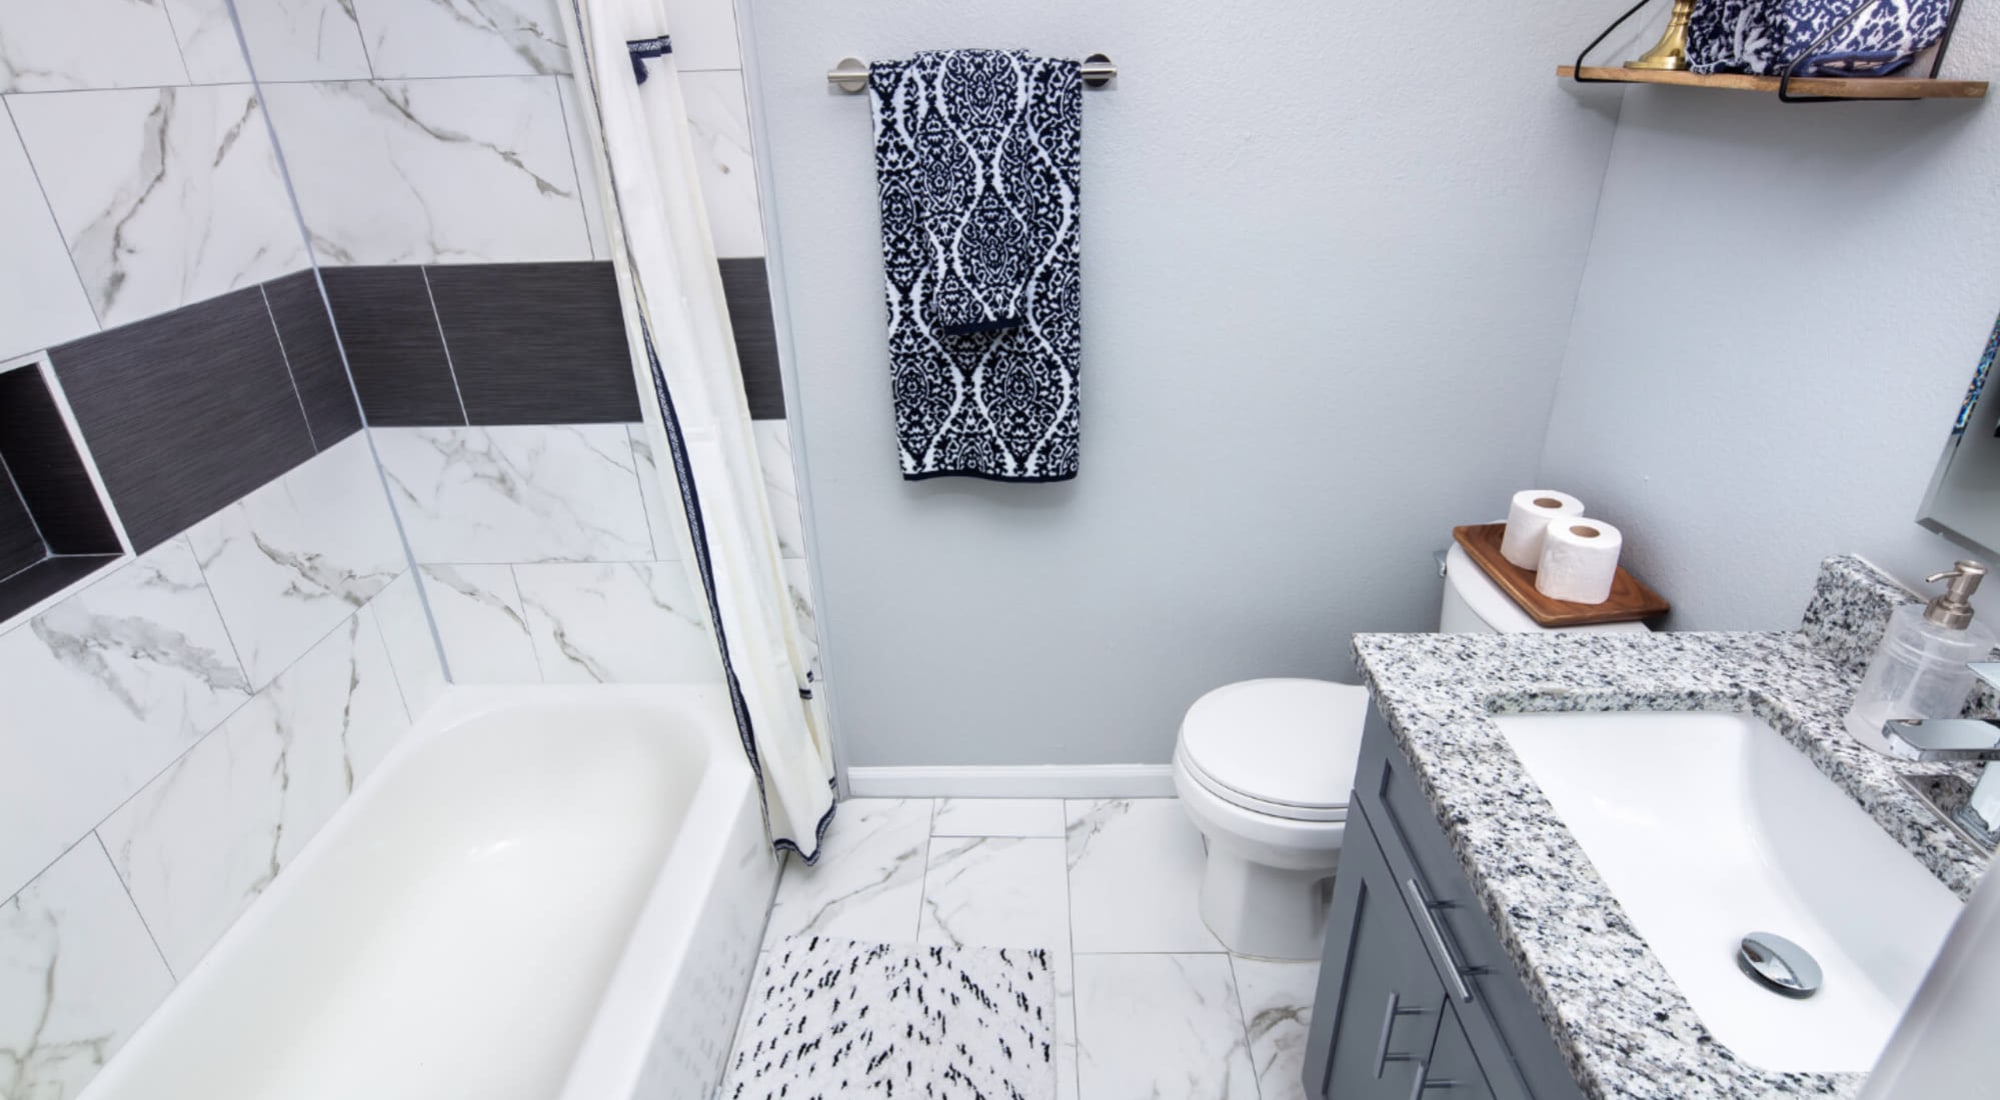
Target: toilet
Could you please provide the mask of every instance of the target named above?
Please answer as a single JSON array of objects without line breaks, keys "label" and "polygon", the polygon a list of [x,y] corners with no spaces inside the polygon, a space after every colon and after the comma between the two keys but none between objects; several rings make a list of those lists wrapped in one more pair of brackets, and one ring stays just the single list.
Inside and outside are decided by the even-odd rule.
[{"label": "toilet", "polygon": [[[1338,864],[1368,700],[1365,688],[1311,679],[1258,679],[1229,684],[1205,694],[1190,707],[1182,722],[1174,758],[1174,783],[1182,804],[1207,842],[1199,910],[1208,927],[1231,953],[1277,959],[1318,959],[1332,883]],[[1455,543],[1446,554],[1440,628],[1442,632],[1542,633],[1552,630],[1536,624]],[[1628,633],[1648,630],[1638,622],[1562,628],[1567,633]]]}]

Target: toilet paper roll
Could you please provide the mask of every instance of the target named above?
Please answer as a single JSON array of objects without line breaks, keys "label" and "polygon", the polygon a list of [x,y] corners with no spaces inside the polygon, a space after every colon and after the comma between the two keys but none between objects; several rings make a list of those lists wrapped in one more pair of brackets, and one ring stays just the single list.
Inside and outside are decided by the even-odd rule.
[{"label": "toilet paper roll", "polygon": [[1622,547],[1622,536],[1617,528],[1597,520],[1578,517],[1553,522],[1546,528],[1542,553],[1536,578],[1536,590],[1553,599],[1585,604],[1601,604],[1609,598],[1618,569],[1618,562]]},{"label": "toilet paper roll", "polygon": [[1556,518],[1582,516],[1584,509],[1582,502],[1565,493],[1551,490],[1524,490],[1513,495],[1500,552],[1506,560],[1520,568],[1532,571],[1538,569],[1542,551],[1544,529]]}]

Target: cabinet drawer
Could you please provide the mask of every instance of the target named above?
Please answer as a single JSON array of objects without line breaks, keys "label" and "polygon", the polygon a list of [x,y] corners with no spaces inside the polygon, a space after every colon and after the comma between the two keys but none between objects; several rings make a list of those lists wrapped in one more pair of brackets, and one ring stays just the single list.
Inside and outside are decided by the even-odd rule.
[{"label": "cabinet drawer", "polygon": [[1379,711],[1370,706],[1357,773],[1356,804],[1374,824],[1383,858],[1396,881],[1418,896],[1405,899],[1421,926],[1427,913],[1438,932],[1430,953],[1433,962],[1452,995],[1457,1017],[1495,1097],[1505,1100],[1576,1100],[1581,1096],[1543,1021],[1468,881],[1423,791]]}]

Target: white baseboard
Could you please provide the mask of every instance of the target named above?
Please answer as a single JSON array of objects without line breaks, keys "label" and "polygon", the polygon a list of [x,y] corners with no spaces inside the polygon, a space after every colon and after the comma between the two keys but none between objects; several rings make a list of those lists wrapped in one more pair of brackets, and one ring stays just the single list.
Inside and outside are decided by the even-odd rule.
[{"label": "white baseboard", "polygon": [[1123,765],[850,767],[847,771],[847,790],[850,797],[1061,798],[1141,798],[1174,796],[1173,770],[1170,764],[1131,764]]}]

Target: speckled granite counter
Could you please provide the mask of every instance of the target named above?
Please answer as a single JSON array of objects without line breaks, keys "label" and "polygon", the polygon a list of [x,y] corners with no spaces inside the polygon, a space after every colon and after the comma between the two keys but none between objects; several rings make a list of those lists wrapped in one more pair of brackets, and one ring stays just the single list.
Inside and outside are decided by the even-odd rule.
[{"label": "speckled granite counter", "polygon": [[1732,710],[1753,712],[1791,741],[1946,885],[1965,898],[1984,869],[1985,859],[1896,781],[1897,767],[1847,739],[1840,720],[1891,608],[1914,597],[1860,559],[1834,558],[1825,563],[1803,629],[1794,633],[1687,633],[1588,635],[1356,635],[1354,649],[1360,671],[1424,787],[1434,811],[1585,1094],[1595,1098],[1730,1098],[1855,1095],[1864,1075],[1773,1073],[1746,1066],[1710,1037],[1686,999],[1630,923],[1580,847],[1490,719],[1493,713],[1610,710]]}]

